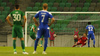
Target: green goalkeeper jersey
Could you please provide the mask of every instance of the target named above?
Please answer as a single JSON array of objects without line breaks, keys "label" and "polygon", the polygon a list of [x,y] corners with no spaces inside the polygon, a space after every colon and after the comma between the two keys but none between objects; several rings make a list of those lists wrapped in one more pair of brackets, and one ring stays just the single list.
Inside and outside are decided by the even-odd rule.
[{"label": "green goalkeeper jersey", "polygon": [[33,29],[34,27],[36,32],[37,26],[35,25],[36,24],[32,25],[30,31],[30,35],[36,34],[35,33],[34,31],[33,33]]},{"label": "green goalkeeper jersey", "polygon": [[25,15],[22,11],[18,10],[15,10],[11,12],[8,16],[12,17],[13,19],[13,24],[16,25],[22,25],[22,22],[21,21],[24,15]]}]

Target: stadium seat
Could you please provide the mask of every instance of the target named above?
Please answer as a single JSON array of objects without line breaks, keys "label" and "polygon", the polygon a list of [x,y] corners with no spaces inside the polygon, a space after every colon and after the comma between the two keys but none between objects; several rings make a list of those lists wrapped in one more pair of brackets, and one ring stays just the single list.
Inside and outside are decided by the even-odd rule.
[{"label": "stadium seat", "polygon": [[0,5],[2,2],[2,0],[0,0]]},{"label": "stadium seat", "polygon": [[55,0],[55,2],[60,3],[62,1],[60,0]]},{"label": "stadium seat", "polygon": [[96,7],[96,3],[91,3],[90,7]]},{"label": "stadium seat", "polygon": [[88,11],[92,11],[90,12],[94,11],[94,7],[89,7]]},{"label": "stadium seat", "polygon": [[58,7],[57,10],[58,11],[63,11],[63,8],[62,7]]},{"label": "stadium seat", "polygon": [[58,7],[59,5],[59,3],[55,3],[54,2],[53,7]]},{"label": "stadium seat", "polygon": [[50,9],[52,8],[48,7],[48,11],[52,10]]},{"label": "stadium seat", "polygon": [[2,19],[2,22],[6,22],[5,21],[6,16],[4,15],[0,15],[0,19]]},{"label": "stadium seat", "polygon": [[52,7],[51,10],[52,11],[56,11],[58,9],[56,7]]},{"label": "stadium seat", "polygon": [[8,0],[4,0],[2,1],[8,3],[10,1]]},{"label": "stadium seat", "polygon": [[0,7],[0,11],[3,11],[5,9],[2,7]]},{"label": "stadium seat", "polygon": [[69,7],[64,7],[64,11],[66,12],[69,11]]},{"label": "stadium seat", "polygon": [[48,7],[52,7],[53,5],[53,3],[48,3]]},{"label": "stadium seat", "polygon": [[42,10],[42,7],[38,7],[38,10]]},{"label": "stadium seat", "polygon": [[68,14],[66,17],[67,20],[70,20],[71,18],[70,14],[69,16]]},{"label": "stadium seat", "polygon": [[56,1],[54,0],[50,0],[48,1],[54,3]]},{"label": "stadium seat", "polygon": [[13,3],[11,4],[15,4],[15,0],[10,0],[8,1]]},{"label": "stadium seat", "polygon": [[60,16],[59,15],[59,19],[66,19],[64,15]]},{"label": "stadium seat", "polygon": [[84,3],[86,1],[84,0],[80,0],[80,3]]},{"label": "stadium seat", "polygon": [[76,7],[76,11],[79,12],[81,11],[81,7]]},{"label": "stadium seat", "polygon": [[79,3],[79,0],[74,0],[74,3]]},{"label": "stadium seat", "polygon": [[88,7],[83,7],[82,10],[84,12],[86,12],[88,9]]},{"label": "stadium seat", "polygon": [[76,16],[78,15],[74,15],[74,17],[73,15],[71,19],[73,20],[77,20],[78,17]]},{"label": "stadium seat", "polygon": [[79,7],[83,7],[84,4],[83,3],[79,3],[78,6]]},{"label": "stadium seat", "polygon": [[72,3],[72,7],[77,7],[77,3]]},{"label": "stadium seat", "polygon": [[100,2],[100,0],[97,1]]},{"label": "stadium seat", "polygon": [[43,3],[48,3],[50,1],[48,0],[43,0]]},{"label": "stadium seat", "polygon": [[96,12],[99,12],[100,10],[97,6],[95,9]]},{"label": "stadium seat", "polygon": [[6,7],[6,2],[2,2],[1,5],[2,7]]},{"label": "stadium seat", "polygon": [[35,5],[34,1],[33,3],[32,1],[29,5],[30,7],[34,7]]},{"label": "stadium seat", "polygon": [[27,6],[26,11],[32,11],[32,7],[28,7]]},{"label": "stadium seat", "polygon": [[59,28],[60,26],[60,24],[55,24],[55,27]]},{"label": "stadium seat", "polygon": [[86,0],[86,3],[91,3],[92,0]]},{"label": "stadium seat", "polygon": [[70,11],[75,11],[75,7],[70,7]]},{"label": "stadium seat", "polygon": [[1,16],[1,12],[0,10],[0,14]]},{"label": "stadium seat", "polygon": [[64,3],[67,3],[67,0],[61,0],[63,4]]},{"label": "stadium seat", "polygon": [[65,3],[60,3],[59,7],[65,7]]},{"label": "stadium seat", "polygon": [[40,7],[40,3],[38,2],[36,2],[35,5],[35,7]]},{"label": "stadium seat", "polygon": [[38,11],[38,7],[33,7],[33,11]]},{"label": "stadium seat", "polygon": [[68,3],[73,3],[74,0],[68,0]]},{"label": "stadium seat", "polygon": [[2,11],[2,15],[3,15],[7,16],[9,12],[10,11]]},{"label": "stadium seat", "polygon": [[6,11],[10,11],[10,7],[5,7],[4,10]]},{"label": "stadium seat", "polygon": [[100,7],[100,3],[97,3],[97,7]]},{"label": "stadium seat", "polygon": [[66,3],[66,7],[71,7],[71,3]]},{"label": "stadium seat", "polygon": [[90,5],[90,3],[84,3],[84,7],[89,7]]}]

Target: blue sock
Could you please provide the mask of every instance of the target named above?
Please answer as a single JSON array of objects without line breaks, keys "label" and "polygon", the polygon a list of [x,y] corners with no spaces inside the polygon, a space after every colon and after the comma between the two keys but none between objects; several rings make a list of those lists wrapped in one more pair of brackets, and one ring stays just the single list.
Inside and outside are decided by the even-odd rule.
[{"label": "blue sock", "polygon": [[93,41],[93,45],[95,45],[95,38]]},{"label": "blue sock", "polygon": [[44,49],[45,52],[47,47],[48,42],[48,38],[45,38]]},{"label": "blue sock", "polygon": [[88,40],[88,47],[90,47],[90,40]]},{"label": "blue sock", "polygon": [[34,49],[36,52],[36,50],[38,43],[39,39],[38,37],[35,41]]}]

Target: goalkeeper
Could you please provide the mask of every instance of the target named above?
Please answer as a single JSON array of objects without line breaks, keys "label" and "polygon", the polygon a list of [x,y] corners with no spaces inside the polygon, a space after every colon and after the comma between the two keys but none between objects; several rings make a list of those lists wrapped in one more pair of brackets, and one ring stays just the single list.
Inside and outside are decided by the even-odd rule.
[{"label": "goalkeeper", "polygon": [[34,40],[36,40],[36,34],[37,24],[33,24],[30,28],[30,37]]}]

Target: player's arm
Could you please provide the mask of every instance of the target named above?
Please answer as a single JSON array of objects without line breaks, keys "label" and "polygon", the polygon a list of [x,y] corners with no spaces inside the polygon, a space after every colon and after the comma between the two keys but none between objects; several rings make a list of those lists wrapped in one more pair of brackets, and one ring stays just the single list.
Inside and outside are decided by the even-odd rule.
[{"label": "player's arm", "polygon": [[23,16],[24,20],[24,25],[21,26],[24,27],[27,19],[26,19],[25,15]]},{"label": "player's arm", "polygon": [[35,24],[37,24],[37,27],[39,25],[35,17],[33,17],[33,21],[34,19]]},{"label": "player's arm", "polygon": [[33,28],[33,32],[37,33],[36,32],[34,26]]},{"label": "player's arm", "polygon": [[54,22],[55,21],[54,17],[51,19],[51,23],[48,25],[51,26]]},{"label": "player's arm", "polygon": [[93,29],[94,35],[95,33],[95,29]]},{"label": "player's arm", "polygon": [[8,23],[12,28],[13,24],[10,22],[9,18],[10,20],[10,16],[6,16],[8,17],[6,19]]}]

